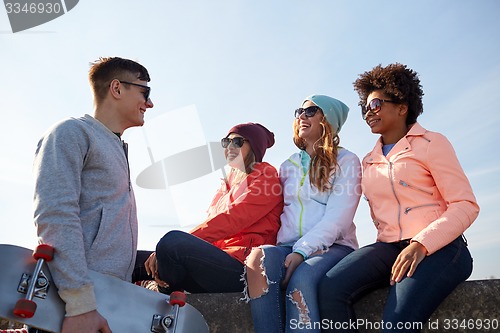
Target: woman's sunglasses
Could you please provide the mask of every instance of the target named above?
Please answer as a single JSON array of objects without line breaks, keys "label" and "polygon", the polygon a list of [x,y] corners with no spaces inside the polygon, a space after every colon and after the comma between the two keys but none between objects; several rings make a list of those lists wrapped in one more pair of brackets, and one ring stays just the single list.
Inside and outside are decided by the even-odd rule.
[{"label": "woman's sunglasses", "polygon": [[317,106],[310,106],[306,108],[300,108],[295,110],[295,118],[299,118],[300,117],[303,112],[307,118],[313,117],[316,113],[317,111],[321,111],[321,108]]},{"label": "woman's sunglasses", "polygon": [[226,148],[231,144],[237,148],[241,148],[243,145],[245,141],[249,141],[241,137],[235,137],[231,139],[227,137],[221,139],[221,144],[223,148]]},{"label": "woman's sunglasses", "polygon": [[371,113],[376,114],[381,111],[381,106],[383,102],[395,103],[394,101],[390,100],[385,100],[377,98],[373,98],[366,106],[361,105],[362,119],[366,120],[368,112],[373,112]]}]

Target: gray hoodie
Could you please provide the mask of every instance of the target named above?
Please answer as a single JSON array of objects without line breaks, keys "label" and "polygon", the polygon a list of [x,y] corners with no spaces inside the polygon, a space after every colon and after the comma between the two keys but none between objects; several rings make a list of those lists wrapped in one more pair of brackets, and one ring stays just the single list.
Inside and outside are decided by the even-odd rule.
[{"label": "gray hoodie", "polygon": [[34,200],[34,221],[37,228],[40,242],[52,245],[56,251],[53,260],[49,263],[49,267],[62,299],[66,302],[66,315],[77,315],[96,309],[93,286],[88,274],[88,269],[112,275],[124,280],[130,280],[135,263],[138,231],[135,198],[130,182],[130,173],[123,141],[101,123],[89,115],[79,118],[70,118],[54,125],[39,141],[34,162],[35,189]]}]

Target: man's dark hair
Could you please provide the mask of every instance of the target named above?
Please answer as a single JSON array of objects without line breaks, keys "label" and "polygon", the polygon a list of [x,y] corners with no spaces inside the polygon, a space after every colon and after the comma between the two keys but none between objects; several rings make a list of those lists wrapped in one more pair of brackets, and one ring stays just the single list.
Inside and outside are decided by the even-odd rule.
[{"label": "man's dark hair", "polygon": [[117,79],[121,81],[133,81],[137,79],[149,82],[150,78],[148,71],[145,67],[134,61],[117,57],[109,57],[107,58],[102,58],[92,63],[89,72],[88,78],[94,94],[96,101],[102,101],[105,97],[110,84],[112,80]]}]

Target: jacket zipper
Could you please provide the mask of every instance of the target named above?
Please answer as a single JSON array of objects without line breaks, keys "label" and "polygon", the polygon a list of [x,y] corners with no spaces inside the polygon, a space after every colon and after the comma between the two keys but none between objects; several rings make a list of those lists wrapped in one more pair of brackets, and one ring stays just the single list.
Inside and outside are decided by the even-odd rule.
[{"label": "jacket zipper", "polygon": [[249,246],[245,249],[244,253],[245,257],[248,253],[251,248],[252,250],[252,247],[253,239],[250,239],[250,241]]},{"label": "jacket zipper", "polygon": [[394,195],[398,205],[398,224],[400,231],[399,236],[400,240],[402,236],[401,221],[401,205],[396,193],[393,180],[393,163],[391,162],[389,162],[389,176],[390,182],[393,192]]},{"label": "jacket zipper", "polygon": [[364,195],[363,196],[363,197],[366,201],[368,204],[370,212],[370,217],[372,217],[372,221],[376,228],[378,228],[379,222],[374,219],[375,215],[374,215],[372,207],[369,199]]},{"label": "jacket zipper", "polygon": [[303,235],[302,229],[303,221],[303,214],[304,208],[303,203],[300,196],[300,193],[306,177],[307,173],[305,173],[302,178],[300,182],[300,185],[299,190],[297,194],[299,203],[300,203],[301,208],[299,222],[299,237],[302,237]]},{"label": "jacket zipper", "polygon": [[122,146],[125,154],[127,165],[128,173],[128,177],[129,193],[132,189],[131,182],[130,168],[128,156],[128,144],[122,140]]},{"label": "jacket zipper", "polygon": [[431,204],[427,204],[410,207],[407,207],[404,212],[406,214],[408,214],[411,210],[419,208],[435,206],[439,206],[439,204],[435,203]]},{"label": "jacket zipper", "polygon": [[434,194],[430,191],[428,191],[419,187],[414,186],[409,184],[402,180],[401,181],[400,179],[399,184],[405,187],[420,191],[427,194],[432,196]]}]

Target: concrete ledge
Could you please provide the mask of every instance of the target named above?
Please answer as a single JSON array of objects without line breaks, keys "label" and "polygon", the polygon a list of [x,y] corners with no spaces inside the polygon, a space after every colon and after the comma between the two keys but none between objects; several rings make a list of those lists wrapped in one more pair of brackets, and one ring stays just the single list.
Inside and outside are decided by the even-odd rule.
[{"label": "concrete ledge", "polygon": [[[486,332],[491,333],[500,331],[500,279],[486,280],[467,281],[461,284],[439,307],[424,326],[423,332],[429,333],[448,332]],[[203,314],[209,325],[211,333],[253,333],[253,327],[249,305],[240,300],[242,293],[228,293],[224,294],[188,294],[188,302],[195,307]],[[373,325],[380,324],[382,311],[388,291],[388,287],[372,292],[355,304],[355,309],[358,319],[362,319]],[[360,327],[360,332],[379,332],[375,327]],[[7,329],[7,322],[0,319],[0,329]],[[486,323],[490,323],[490,329],[486,328]]]},{"label": "concrete ledge", "polygon": [[[439,307],[424,326],[423,332],[432,333],[443,332],[500,332],[500,279],[493,280],[483,280],[467,281],[461,284]],[[209,325],[211,333],[253,333],[253,327],[249,305],[239,299],[243,296],[239,293],[228,293],[226,294],[194,294],[188,295],[188,302],[195,307],[203,314]],[[389,288],[384,288],[370,293],[355,304],[355,309],[358,319],[364,319],[367,323],[371,323],[372,327],[360,327],[360,332],[380,332],[374,325],[380,324],[383,307]],[[490,329],[484,328],[489,323]]]}]

